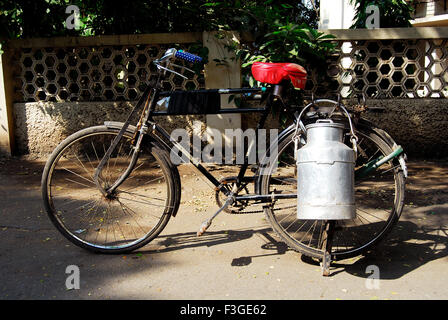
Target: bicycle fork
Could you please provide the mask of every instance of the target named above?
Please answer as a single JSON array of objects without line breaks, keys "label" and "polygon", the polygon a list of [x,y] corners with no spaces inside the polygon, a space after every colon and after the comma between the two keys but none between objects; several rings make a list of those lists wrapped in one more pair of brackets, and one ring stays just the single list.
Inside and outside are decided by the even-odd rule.
[{"label": "bicycle fork", "polygon": [[[115,190],[121,185],[130,174],[134,168],[137,161],[143,137],[147,132],[148,128],[146,124],[155,101],[154,96],[157,96],[157,91],[151,95],[150,89],[147,90],[140,99],[135,107],[131,111],[119,132],[112,142],[110,146],[101,160],[95,171],[93,179],[98,189],[103,195],[104,197],[109,198],[113,195]],[[102,171],[107,162],[128,128],[133,116],[144,102],[144,106],[136,130],[132,139],[131,144],[133,149],[132,153],[132,157],[126,171],[109,187],[107,189],[101,185],[101,181],[105,181],[102,177]],[[137,137],[137,142],[134,141]]]}]

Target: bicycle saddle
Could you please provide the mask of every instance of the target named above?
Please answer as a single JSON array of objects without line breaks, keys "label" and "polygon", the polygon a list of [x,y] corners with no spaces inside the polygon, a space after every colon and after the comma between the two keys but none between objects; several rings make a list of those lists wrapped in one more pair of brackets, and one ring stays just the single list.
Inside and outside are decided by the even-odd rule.
[{"label": "bicycle saddle", "polygon": [[292,84],[296,88],[304,89],[306,83],[307,77],[307,73],[305,69],[301,66],[297,64],[291,63],[276,63],[254,62],[251,69],[253,75],[256,80],[263,83],[274,84],[278,84],[284,80],[291,80]]}]

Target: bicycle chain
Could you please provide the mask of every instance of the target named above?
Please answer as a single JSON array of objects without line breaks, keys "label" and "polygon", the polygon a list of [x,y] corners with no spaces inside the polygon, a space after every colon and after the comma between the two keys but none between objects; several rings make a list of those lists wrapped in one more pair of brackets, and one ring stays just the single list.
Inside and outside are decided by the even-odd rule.
[{"label": "bicycle chain", "polygon": [[[224,210],[225,213],[234,215],[251,214],[260,213],[264,211],[262,210],[256,210],[244,211],[244,207],[245,208],[252,205],[250,204],[243,205],[243,209],[240,211],[233,211],[229,212],[228,210]],[[275,211],[292,208],[296,207],[296,205],[292,205],[294,206],[290,206],[282,208],[272,209]],[[254,203],[256,204],[251,204],[253,205],[260,204],[262,203]],[[228,209],[232,210],[232,207],[228,208]],[[215,196],[215,200],[217,200],[216,198],[216,194]],[[220,204],[218,203],[217,203],[218,205]],[[219,192],[218,190],[217,192]]]},{"label": "bicycle chain", "polygon": [[[251,211],[233,212],[225,212],[228,214],[237,214],[235,215],[242,214],[251,214],[263,212],[263,210],[254,210],[256,211]],[[296,206],[297,205],[293,205],[291,206],[279,208],[274,208],[273,211],[284,210],[284,209],[295,208]]]}]

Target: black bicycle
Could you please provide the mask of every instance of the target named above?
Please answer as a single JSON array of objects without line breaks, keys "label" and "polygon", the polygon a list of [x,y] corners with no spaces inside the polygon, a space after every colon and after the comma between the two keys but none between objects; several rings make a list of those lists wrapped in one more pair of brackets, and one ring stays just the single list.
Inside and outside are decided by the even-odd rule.
[{"label": "black bicycle", "polygon": [[[272,228],[289,247],[308,256],[322,260],[327,259],[324,252],[329,252],[332,260],[356,256],[378,243],[392,228],[399,218],[403,208],[406,171],[405,156],[402,150],[387,133],[361,118],[360,113],[369,110],[363,103],[349,114],[357,140],[357,156],[355,170],[356,219],[332,222],[319,220],[297,220],[297,181],[295,151],[306,143],[305,124],[324,118],[345,124],[348,133],[351,128],[344,113],[347,109],[341,102],[325,99],[313,100],[307,106],[294,106],[286,104],[283,98],[290,80],[295,87],[304,87],[304,75],[299,65],[260,63],[254,73],[254,77],[267,85],[263,87],[163,92],[162,82],[168,71],[186,77],[172,68],[179,67],[172,62],[177,58],[196,63],[202,59],[183,51],[168,49],[162,58],[153,61],[158,68],[158,80],[150,84],[129,115],[126,122],[110,122],[78,131],[61,142],[48,159],[42,177],[42,194],[45,207],[52,222],[64,236],[78,246],[92,251],[106,253],[126,253],[146,245],[162,231],[172,216],[176,216],[181,198],[181,182],[177,167],[172,161],[173,150],[194,165],[214,186],[219,210],[200,226],[198,235],[204,233],[216,215],[223,211],[230,213],[243,213],[249,211],[252,205],[257,204],[262,207]],[[291,119],[291,125],[279,133],[275,146],[268,147],[263,158],[271,161],[259,161],[257,165],[250,164],[246,155],[237,175],[218,180],[177,141],[158,124],[155,118],[173,114],[206,113],[260,113],[257,129],[263,128],[273,107],[283,110]],[[258,107],[246,107],[227,109],[215,108],[222,94],[244,95],[260,100]],[[170,97],[168,109],[159,111],[158,102]],[[297,122],[298,115],[305,107],[308,112]],[[139,121],[132,126],[130,119],[139,114]],[[349,134],[346,143],[350,145]],[[253,184],[253,192],[248,191]]]}]

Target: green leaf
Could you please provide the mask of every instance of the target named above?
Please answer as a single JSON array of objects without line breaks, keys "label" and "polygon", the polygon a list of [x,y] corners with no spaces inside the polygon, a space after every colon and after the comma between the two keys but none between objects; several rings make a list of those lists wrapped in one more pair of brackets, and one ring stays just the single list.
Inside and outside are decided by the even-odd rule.
[{"label": "green leaf", "polygon": [[293,49],[289,51],[290,54],[294,56],[297,56],[298,55],[298,51],[295,49]]},{"label": "green leaf", "polygon": [[215,7],[219,6],[223,4],[223,2],[216,2],[212,3],[206,3],[201,5],[201,7]]}]

